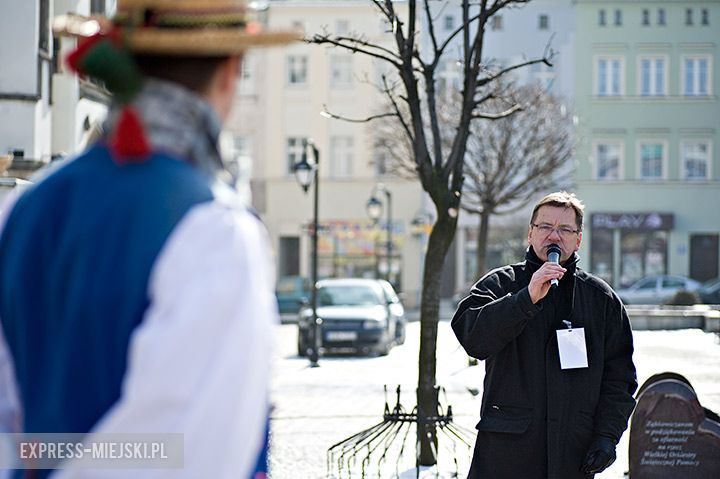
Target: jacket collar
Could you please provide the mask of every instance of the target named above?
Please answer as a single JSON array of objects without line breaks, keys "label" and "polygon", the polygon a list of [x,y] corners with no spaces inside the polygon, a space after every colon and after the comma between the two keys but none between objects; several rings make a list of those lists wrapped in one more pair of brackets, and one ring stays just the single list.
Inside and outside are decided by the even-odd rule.
[{"label": "jacket collar", "polygon": [[[526,261],[530,268],[533,272],[540,268],[544,262],[537,255],[532,246],[528,246],[525,257]],[[577,268],[577,264],[579,261],[579,257],[575,251],[572,254],[565,263],[562,263],[562,266],[566,268],[571,275],[575,275],[574,274]]]}]

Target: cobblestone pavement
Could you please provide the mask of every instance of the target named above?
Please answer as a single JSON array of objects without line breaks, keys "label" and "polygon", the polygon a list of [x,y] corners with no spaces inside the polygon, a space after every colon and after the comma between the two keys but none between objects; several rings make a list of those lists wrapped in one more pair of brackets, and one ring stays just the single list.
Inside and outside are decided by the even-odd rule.
[{"label": "cobblestone pavement", "polygon": [[[310,368],[306,359],[297,357],[296,335],[297,327],[291,324],[278,326],[279,340],[276,352],[277,359],[273,375],[270,470],[272,479],[318,479],[327,477],[327,449],[338,442],[381,421],[385,399],[383,385],[393,389],[400,384],[402,388],[401,402],[409,411],[415,404],[414,393],[417,381],[417,366],[419,335],[419,322],[409,323],[406,345],[394,348],[386,357],[333,357],[321,359],[319,368]],[[674,331],[635,331],[636,361],[640,385],[653,374],[670,370],[679,373],[690,380],[704,406],[720,412],[720,345],[715,335],[696,330]],[[468,358],[458,345],[446,320],[439,323],[437,358],[437,382],[445,388],[446,403],[452,404],[456,424],[472,430],[478,419],[484,366],[468,366]],[[596,479],[622,479],[628,463],[627,432],[618,447],[618,461]],[[403,466],[398,469],[402,478],[415,478],[415,471]],[[461,452],[460,477],[464,476],[469,455]],[[389,398],[394,405],[394,392]],[[359,461],[354,470],[360,471]],[[382,474],[389,479],[393,474]],[[430,477],[427,472],[420,477]]]}]

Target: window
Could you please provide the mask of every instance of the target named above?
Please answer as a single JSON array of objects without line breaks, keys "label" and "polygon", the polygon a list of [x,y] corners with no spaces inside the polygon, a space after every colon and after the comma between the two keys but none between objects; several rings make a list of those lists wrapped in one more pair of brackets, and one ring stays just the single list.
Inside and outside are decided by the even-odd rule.
[{"label": "window", "polygon": [[376,146],[373,156],[373,161],[375,168],[375,176],[381,176],[388,174],[388,160],[387,155],[384,149],[388,147],[381,143]]},{"label": "window", "polygon": [[45,53],[50,54],[50,34],[49,15],[50,9],[49,0],[40,0],[39,5],[39,41],[38,45],[40,50]]},{"label": "window", "polygon": [[596,166],[596,180],[617,180],[621,179],[622,153],[623,144],[618,140],[613,142],[597,142],[594,146],[594,154]]},{"label": "window", "polygon": [[294,165],[301,161],[305,146],[306,137],[288,137],[286,143],[287,169],[287,174],[294,174]]},{"label": "window", "polygon": [[645,290],[653,290],[657,288],[657,279],[655,278],[647,278],[642,280],[637,283],[636,289]]},{"label": "window", "polygon": [[685,12],[685,25],[689,26],[693,25],[693,10],[689,8],[687,8]]},{"label": "window", "polygon": [[710,150],[710,142],[706,140],[686,140],[681,142],[681,166],[682,170],[681,175],[684,179],[691,180],[706,180],[710,179]]},{"label": "window", "polygon": [[106,0],[91,0],[90,5],[90,13],[92,14],[96,14],[105,15],[106,11]]},{"label": "window", "polygon": [[291,55],[287,57],[287,80],[289,85],[304,85],[307,81],[307,56]]},{"label": "window", "polygon": [[666,23],[665,9],[663,8],[659,8],[657,12],[657,24],[659,25],[663,25],[663,27]]},{"label": "window", "polygon": [[539,15],[539,21],[538,28],[541,30],[545,30],[549,29],[549,19],[548,15],[544,14],[540,14],[542,15]]},{"label": "window", "polygon": [[617,26],[622,26],[622,10],[616,9],[614,12],[614,25]]},{"label": "window", "polygon": [[686,96],[706,96],[711,94],[710,87],[711,58],[707,55],[701,56],[689,56],[683,58],[683,94]]},{"label": "window", "polygon": [[639,90],[641,96],[661,96],[666,95],[666,61],[665,57],[641,57],[639,61],[640,69],[639,84],[640,82]]},{"label": "window", "polygon": [[353,80],[353,71],[352,56],[345,54],[347,55],[331,55],[330,60],[330,86],[334,88],[346,88],[352,86]]},{"label": "window", "polygon": [[621,96],[624,92],[624,59],[621,57],[602,56],[596,58],[596,80],[595,91],[598,96]]},{"label": "window", "polygon": [[[287,276],[297,276],[300,272],[300,238],[296,236],[280,236],[279,241],[279,251],[277,264],[279,269],[279,278],[277,289],[278,292],[293,292],[297,291],[297,281],[293,278],[283,278]],[[302,290],[298,293],[302,294]]]},{"label": "window", "polygon": [[591,238],[591,271],[596,275],[600,277],[607,282],[613,284],[614,241],[612,229],[598,228],[593,228]]},{"label": "window", "polygon": [[239,77],[240,86],[239,91],[240,95],[252,95],[255,91],[255,77],[254,72],[255,58],[252,53],[247,53],[242,63],[240,78]]},{"label": "window", "polygon": [[642,18],[641,23],[644,27],[650,25],[650,11],[647,9],[643,9],[642,12]]},{"label": "window", "polygon": [[[668,231],[658,230],[648,232],[628,230],[621,230],[620,283],[622,287],[633,283],[641,278],[653,275],[661,275],[666,273],[667,269],[668,247]],[[642,283],[638,284],[638,288],[646,291],[656,289],[658,281],[654,278],[645,278]]]},{"label": "window", "polygon": [[491,30],[496,31],[502,30],[503,26],[503,20],[501,15],[500,15],[495,14],[491,19]]},{"label": "window", "polygon": [[454,29],[454,17],[450,15],[446,15],[444,18],[444,28],[446,31],[450,31]]},{"label": "window", "polygon": [[605,26],[606,24],[606,13],[604,9],[600,9],[598,12],[598,25],[601,26]]},{"label": "window", "polygon": [[646,180],[659,180],[664,178],[664,174],[665,152],[666,150],[664,141],[641,141],[639,144],[639,178]]},{"label": "window", "polygon": [[331,178],[345,178],[352,177],[353,173],[353,138],[350,136],[334,136],[330,138],[330,168],[329,173]]},{"label": "window", "polygon": [[709,13],[708,9],[705,9],[705,8],[701,10],[701,25],[706,26],[708,26],[710,22],[709,21]]}]

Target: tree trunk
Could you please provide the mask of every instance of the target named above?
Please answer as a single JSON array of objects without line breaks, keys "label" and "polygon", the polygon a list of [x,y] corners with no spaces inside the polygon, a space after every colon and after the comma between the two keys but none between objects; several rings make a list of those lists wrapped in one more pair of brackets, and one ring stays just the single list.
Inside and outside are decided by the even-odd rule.
[{"label": "tree trunk", "polygon": [[437,438],[435,424],[427,422],[427,417],[437,416],[436,365],[436,352],[439,312],[440,286],[443,266],[445,258],[454,237],[457,224],[457,220],[446,215],[439,217],[430,235],[427,252],[425,256],[421,304],[421,333],[419,359],[419,374],[417,396],[417,410],[418,416],[417,431],[419,448],[418,455],[419,465],[428,466],[436,464]]},{"label": "tree trunk", "polygon": [[479,216],[479,223],[476,250],[477,269],[476,270],[476,278],[480,278],[485,274],[486,270],[487,247],[489,232],[489,225],[490,211],[485,207]]}]

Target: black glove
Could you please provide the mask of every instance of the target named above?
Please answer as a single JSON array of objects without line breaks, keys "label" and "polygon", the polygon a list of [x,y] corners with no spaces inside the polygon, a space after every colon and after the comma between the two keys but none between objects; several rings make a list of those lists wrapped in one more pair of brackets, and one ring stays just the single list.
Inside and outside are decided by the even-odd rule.
[{"label": "black glove", "polygon": [[587,454],[581,467],[581,471],[585,474],[595,474],[601,472],[610,466],[616,460],[615,445],[615,441],[605,437],[597,437],[593,442],[588,450]]}]

